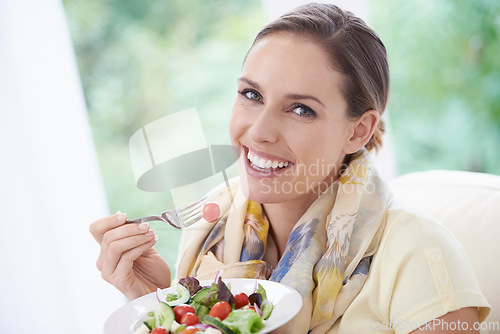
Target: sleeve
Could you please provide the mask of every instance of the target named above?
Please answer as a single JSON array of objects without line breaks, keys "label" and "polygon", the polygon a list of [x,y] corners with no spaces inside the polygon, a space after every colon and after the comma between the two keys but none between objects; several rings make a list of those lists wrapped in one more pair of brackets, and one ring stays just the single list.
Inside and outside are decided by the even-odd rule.
[{"label": "sleeve", "polygon": [[444,226],[430,218],[411,213],[398,213],[388,215],[388,222],[393,219],[394,223],[387,225],[388,230],[386,236],[381,242],[379,250],[382,257],[380,281],[379,283],[381,294],[387,302],[385,309],[387,313],[384,317],[388,319],[393,324],[400,324],[393,327],[397,334],[408,333],[432,320],[452,311],[467,307],[478,307],[480,322],[488,316],[490,306],[482,294],[471,265],[464,250],[458,242]]}]

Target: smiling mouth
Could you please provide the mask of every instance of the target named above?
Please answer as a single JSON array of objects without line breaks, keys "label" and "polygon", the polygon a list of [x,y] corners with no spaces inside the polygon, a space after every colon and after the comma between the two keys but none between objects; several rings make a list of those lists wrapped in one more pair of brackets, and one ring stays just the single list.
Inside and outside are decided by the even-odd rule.
[{"label": "smiling mouth", "polygon": [[247,159],[249,162],[250,167],[257,171],[265,173],[269,173],[279,171],[285,169],[293,164],[292,162],[283,160],[274,160],[268,159],[264,157],[261,157],[255,153],[250,151],[248,147],[244,146],[245,151]]}]

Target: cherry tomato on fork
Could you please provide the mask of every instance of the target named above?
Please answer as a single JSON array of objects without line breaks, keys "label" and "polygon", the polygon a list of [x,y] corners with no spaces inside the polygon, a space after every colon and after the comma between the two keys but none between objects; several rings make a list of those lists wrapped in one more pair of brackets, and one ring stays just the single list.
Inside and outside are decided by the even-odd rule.
[{"label": "cherry tomato on fork", "polygon": [[243,292],[234,296],[235,300],[235,308],[238,309],[244,306],[249,304],[249,300],[248,296],[244,293]]},{"label": "cherry tomato on fork", "polygon": [[195,313],[195,311],[193,307],[189,305],[185,304],[180,304],[182,305],[178,305],[173,308],[174,313],[176,322],[181,323],[181,320],[183,316],[187,313]]},{"label": "cherry tomato on fork", "polygon": [[221,321],[227,318],[227,317],[231,311],[231,307],[228,302],[223,301],[219,301],[221,302],[218,302],[213,306],[209,312],[209,316],[216,318],[219,318]]},{"label": "cherry tomato on fork", "polygon": [[207,222],[212,223],[216,222],[219,219],[220,215],[220,207],[215,203],[212,202],[205,204],[202,211],[203,211],[203,217]]}]

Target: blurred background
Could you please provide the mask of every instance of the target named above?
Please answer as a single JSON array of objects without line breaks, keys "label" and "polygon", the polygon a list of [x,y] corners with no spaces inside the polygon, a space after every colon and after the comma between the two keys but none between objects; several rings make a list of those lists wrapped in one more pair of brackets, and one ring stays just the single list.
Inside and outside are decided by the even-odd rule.
[{"label": "blurred background", "polygon": [[[197,108],[208,144],[229,144],[228,124],[242,61],[255,35],[269,20],[306,1],[246,0],[175,1],[155,0],[0,0],[0,145],[3,162],[1,167],[3,222],[17,223],[25,229],[22,241],[4,230],[0,236],[1,266],[7,273],[0,287],[0,333],[28,333],[30,328],[22,324],[26,314],[20,311],[24,304],[17,295],[21,286],[24,294],[46,300],[46,310],[53,310],[59,326],[51,329],[46,316],[38,316],[39,333],[63,333],[73,326],[75,333],[97,333],[108,315],[126,300],[101,279],[95,266],[98,250],[88,231],[88,225],[97,218],[120,210],[133,217],[158,213],[172,207],[171,194],[146,192],[137,189],[131,165],[128,146],[130,137],[144,126],[166,115],[193,107]],[[380,171],[388,179],[410,172],[433,169],[449,169],[500,174],[500,65],[500,2],[496,0],[412,0],[406,1],[376,0],[330,1],[361,16],[377,31],[387,47],[391,71],[391,95],[385,118],[389,126],[385,148],[379,156]],[[179,232],[158,224],[154,226],[159,234],[158,249],[174,268]]]},{"label": "blurred background", "polygon": [[[227,128],[236,88],[235,83],[242,65],[242,60],[256,33],[273,15],[306,1],[246,1],[230,0],[196,1],[133,1],[63,0],[84,90],[91,125],[109,205],[111,211],[122,210],[133,216],[145,215],[168,208],[169,194],[146,193],[137,189],[129,166],[128,141],[132,133],[146,124],[167,114],[191,107],[197,107],[209,144],[229,143]],[[500,6],[497,0],[471,0],[411,1],[332,1],[355,12],[372,25],[387,46],[391,70],[392,89],[386,117],[390,127],[388,137],[393,163],[383,165],[391,175],[431,169],[453,169],[500,174],[500,156],[497,146],[500,142]],[[175,259],[175,245],[170,245],[174,238],[160,238],[160,246],[171,264]],[[161,233],[176,233],[169,230]]]}]

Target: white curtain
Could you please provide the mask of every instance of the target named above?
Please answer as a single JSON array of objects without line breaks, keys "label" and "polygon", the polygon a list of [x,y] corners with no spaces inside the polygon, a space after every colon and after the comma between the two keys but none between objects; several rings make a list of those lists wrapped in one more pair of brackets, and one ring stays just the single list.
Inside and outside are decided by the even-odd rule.
[{"label": "white curtain", "polygon": [[75,61],[62,6],[59,0],[0,0],[0,248],[0,333],[10,334],[101,333],[103,324],[108,315],[124,302],[124,297],[102,279],[95,265],[98,249],[88,230],[90,222],[106,214],[107,209]]}]

